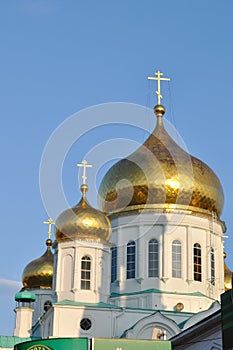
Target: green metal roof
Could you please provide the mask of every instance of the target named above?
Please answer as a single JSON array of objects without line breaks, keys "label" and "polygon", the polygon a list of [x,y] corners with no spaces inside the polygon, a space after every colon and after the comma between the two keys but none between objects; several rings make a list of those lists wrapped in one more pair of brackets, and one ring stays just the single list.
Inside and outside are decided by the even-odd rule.
[{"label": "green metal roof", "polygon": [[36,296],[35,294],[28,291],[22,291],[24,292],[19,292],[15,294],[15,301],[34,301],[36,300]]},{"label": "green metal roof", "polygon": [[90,303],[76,302],[68,300],[64,300],[59,302],[58,302],[53,305],[60,305],[77,306],[83,306],[101,308],[121,309],[123,308],[115,305],[102,302],[96,303]]},{"label": "green metal roof", "polygon": [[101,302],[97,303],[92,303],[76,302],[68,300],[63,300],[61,301],[56,303],[53,305],[70,306],[79,306],[90,307],[101,308],[116,309],[121,310],[123,309],[128,310],[145,311],[153,313],[155,312],[168,313],[175,314],[179,314],[191,316],[195,314],[196,313],[190,312],[186,312],[184,311],[180,312],[172,310],[151,309],[145,308],[137,308],[124,306],[124,307],[106,303]]},{"label": "green metal roof", "polygon": [[112,298],[117,297],[129,295],[133,295],[146,294],[150,293],[165,294],[185,295],[190,296],[207,297],[208,299],[212,299],[210,298],[204,294],[200,292],[185,293],[183,292],[173,292],[163,291],[158,289],[154,289],[154,288],[152,289],[144,290],[135,292],[121,293],[123,294],[115,293],[111,293],[110,297]]},{"label": "green metal roof", "polygon": [[177,325],[180,327],[178,328],[182,329],[188,320],[189,319],[185,320]]},{"label": "green metal roof", "polygon": [[32,337],[22,338],[14,336],[0,336],[0,347],[3,348],[13,348],[14,346],[15,345],[24,342],[32,340],[41,339],[39,338]]}]

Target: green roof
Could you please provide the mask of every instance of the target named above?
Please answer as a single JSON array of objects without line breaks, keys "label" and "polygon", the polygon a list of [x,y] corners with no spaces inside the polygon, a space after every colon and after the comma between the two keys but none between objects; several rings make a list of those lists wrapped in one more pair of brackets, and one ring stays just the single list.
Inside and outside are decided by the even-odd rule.
[{"label": "green roof", "polygon": [[21,338],[16,336],[0,336],[0,347],[5,348],[13,348],[14,346],[15,345],[24,342],[32,340],[40,339],[41,338],[29,337],[25,338]]},{"label": "green roof", "polygon": [[90,303],[76,302],[68,300],[63,300],[54,304],[55,305],[59,305],[76,306],[85,306],[89,307],[104,308],[121,309],[123,308],[115,305],[102,302],[96,303]]},{"label": "green roof", "polygon": [[134,328],[135,324],[132,325],[132,326],[127,329],[121,334],[120,338],[125,338],[127,334],[128,329],[129,330],[132,330]]},{"label": "green roof", "polygon": [[124,307],[106,303],[101,302],[97,303],[92,303],[76,302],[68,300],[63,300],[61,301],[56,303],[53,305],[70,306],[75,306],[88,307],[101,308],[116,309],[120,310],[124,309],[127,310],[146,311],[154,313],[155,312],[169,313],[173,314],[192,315],[195,313],[191,312],[184,312],[186,311],[180,312],[172,310],[153,309],[133,307],[124,306]]},{"label": "green roof", "polygon": [[22,291],[24,292],[19,292],[15,294],[15,301],[35,301],[36,299],[36,295],[28,291]]},{"label": "green roof", "polygon": [[110,297],[112,298],[117,297],[129,295],[133,295],[144,294],[150,293],[167,294],[186,295],[189,296],[207,297],[209,299],[212,299],[210,298],[204,294],[200,292],[185,293],[183,292],[172,292],[164,291],[157,289],[153,288],[151,289],[134,292],[122,293],[123,294],[117,293],[111,293]]},{"label": "green roof", "polygon": [[182,329],[188,320],[189,319],[185,320],[177,325],[180,327],[178,328]]}]

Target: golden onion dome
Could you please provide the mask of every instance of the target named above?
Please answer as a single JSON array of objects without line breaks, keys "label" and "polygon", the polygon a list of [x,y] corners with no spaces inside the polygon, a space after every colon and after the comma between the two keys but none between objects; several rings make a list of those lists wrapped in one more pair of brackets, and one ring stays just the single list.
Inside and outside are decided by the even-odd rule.
[{"label": "golden onion dome", "polygon": [[86,240],[92,240],[106,242],[110,239],[111,231],[111,224],[109,219],[104,213],[99,210],[92,208],[87,201],[86,197],[86,193],[88,189],[87,184],[81,185],[82,197],[80,201],[77,205],[70,209],[66,210],[62,213],[60,215],[56,221],[56,241],[67,240],[79,239]]},{"label": "golden onion dome", "polygon": [[[231,289],[232,289],[232,272],[228,267],[225,262],[225,261],[224,262],[224,285],[225,291],[227,291]],[[226,253],[224,253],[224,260],[225,260],[226,256]]]},{"label": "golden onion dome", "polygon": [[126,158],[121,160],[111,167],[102,180],[99,190],[101,208],[110,214],[146,210],[169,210],[174,209],[183,210],[187,210],[207,215],[214,213],[219,218],[222,211],[224,198],[222,186],[218,178],[212,170],[204,163],[198,159],[190,155],[185,151],[172,139],[164,128],[162,118],[165,112],[165,108],[161,105],[157,105],[154,109],[157,119],[157,124],[153,132],[140,148]]},{"label": "golden onion dome", "polygon": [[44,254],[39,258],[34,260],[28,264],[25,268],[23,272],[22,281],[23,285],[23,289],[39,289],[37,288],[46,289],[52,289],[52,283],[54,264],[54,257],[51,251],[52,241],[51,239],[47,239],[46,242],[47,248]]}]

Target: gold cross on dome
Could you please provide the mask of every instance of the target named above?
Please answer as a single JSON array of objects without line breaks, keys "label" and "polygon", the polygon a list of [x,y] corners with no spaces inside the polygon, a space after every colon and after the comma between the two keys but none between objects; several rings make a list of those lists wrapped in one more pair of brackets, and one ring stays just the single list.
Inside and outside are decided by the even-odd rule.
[{"label": "gold cross on dome", "polygon": [[43,223],[48,225],[48,238],[50,239],[51,235],[52,231],[51,233],[52,228],[52,224],[53,226],[55,224],[52,219],[53,218],[49,218],[48,221],[43,222]]},{"label": "gold cross on dome", "polygon": [[161,92],[161,81],[170,81],[170,78],[163,78],[163,73],[158,70],[158,71],[153,74],[157,75],[157,78],[156,76],[154,77],[148,77],[148,80],[157,80],[158,82],[158,87],[156,93],[158,97],[158,103],[156,104],[160,105],[162,97]]},{"label": "gold cross on dome", "polygon": [[85,161],[84,159],[80,165],[78,162],[77,166],[79,167],[83,167],[83,173],[82,177],[83,181],[83,184],[86,184],[87,177],[86,176],[86,168],[89,167],[89,168],[93,166],[92,165],[87,163],[86,159]]}]

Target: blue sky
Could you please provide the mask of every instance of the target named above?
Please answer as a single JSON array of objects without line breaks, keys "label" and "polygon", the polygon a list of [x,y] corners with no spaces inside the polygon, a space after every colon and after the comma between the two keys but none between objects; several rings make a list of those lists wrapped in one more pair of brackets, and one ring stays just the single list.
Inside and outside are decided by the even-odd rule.
[{"label": "blue sky", "polygon": [[[0,4],[0,64],[1,168],[1,214],[0,299],[1,305],[0,334],[12,334],[14,324],[13,297],[18,288],[23,269],[28,262],[40,256],[45,249],[46,229],[42,222],[48,218],[40,196],[39,179],[40,160],[46,143],[55,129],[67,118],[80,110],[95,105],[112,102],[124,102],[153,107],[156,101],[154,93],[155,86],[147,81],[147,77],[159,69],[172,79],[170,83],[163,87],[164,104],[167,108],[166,118],[174,125],[182,136],[190,153],[207,163],[219,176],[225,192],[225,204],[222,218],[226,223],[229,237],[225,245],[228,266],[233,269],[232,236],[233,222],[232,207],[232,173],[233,125],[231,112],[233,97],[233,48],[232,44],[233,30],[232,20],[233,4],[231,0],[219,1],[154,0],[142,1],[120,0],[116,2],[107,1],[51,0],[2,0]],[[64,161],[62,172],[64,189],[71,206],[79,200],[76,163],[80,161],[92,146],[112,137],[125,137],[142,142],[144,137],[133,128],[107,128],[100,128],[100,133],[91,134],[72,148]],[[149,116],[145,116],[144,128],[152,127],[153,123]],[[92,194],[89,198],[91,203],[96,204]],[[80,116],[80,126],[85,122]]]}]

